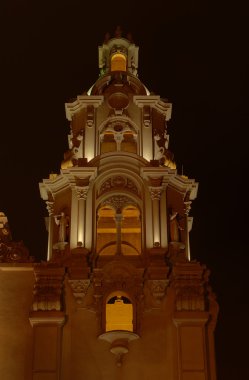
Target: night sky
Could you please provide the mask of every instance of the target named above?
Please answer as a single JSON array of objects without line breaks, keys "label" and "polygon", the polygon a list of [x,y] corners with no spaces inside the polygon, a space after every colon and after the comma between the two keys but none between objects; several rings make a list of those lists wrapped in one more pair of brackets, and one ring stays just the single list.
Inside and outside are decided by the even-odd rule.
[{"label": "night sky", "polygon": [[218,380],[244,380],[249,378],[248,353],[249,336],[248,279],[249,262],[248,235],[248,169],[249,155],[247,131],[249,126],[248,97],[249,60],[248,56],[249,36],[248,13],[241,3],[216,2],[202,0],[176,1],[159,0],[151,5],[145,5],[141,2],[120,2],[106,1],[101,3],[71,0],[52,1],[4,0],[1,57],[1,123],[0,146],[1,169],[0,208],[8,217],[14,240],[23,240],[37,261],[46,258],[47,239],[44,218],[47,214],[45,204],[40,198],[38,183],[52,172],[59,172],[64,151],[68,149],[67,140],[70,125],[65,116],[64,103],[89,89],[98,77],[98,45],[102,44],[105,31],[114,32],[116,25],[121,25],[125,34],[131,30],[135,42],[139,47],[139,78],[150,90],[173,103],[172,118],[169,124],[170,143],[169,148],[173,151],[179,172],[183,166],[184,173],[199,182],[198,197],[193,203],[190,215],[195,217],[191,235],[191,252],[193,258],[208,266],[211,271],[210,280],[220,306],[220,311],[216,334],[217,368]]}]

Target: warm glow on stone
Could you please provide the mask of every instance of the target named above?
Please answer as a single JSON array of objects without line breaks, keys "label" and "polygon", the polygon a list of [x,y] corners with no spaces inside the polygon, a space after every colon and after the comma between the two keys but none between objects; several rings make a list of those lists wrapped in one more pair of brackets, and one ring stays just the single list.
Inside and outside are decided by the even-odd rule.
[{"label": "warm glow on stone", "polygon": [[131,303],[128,304],[124,303],[122,299],[118,298],[113,304],[106,303],[106,331],[121,330],[133,331],[133,322],[132,324],[133,316],[133,308]]},{"label": "warm glow on stone", "polygon": [[58,175],[57,173],[50,173],[49,175],[49,179],[52,180],[56,179]]},{"label": "warm glow on stone", "polygon": [[125,55],[118,53],[117,53],[113,55],[111,59],[111,71],[126,71],[126,59]]}]

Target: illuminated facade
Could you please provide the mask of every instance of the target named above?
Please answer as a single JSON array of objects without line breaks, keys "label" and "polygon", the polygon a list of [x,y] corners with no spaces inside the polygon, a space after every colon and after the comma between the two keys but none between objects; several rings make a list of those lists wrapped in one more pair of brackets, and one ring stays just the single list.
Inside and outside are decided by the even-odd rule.
[{"label": "illuminated facade", "polygon": [[[22,334],[15,337],[13,346],[23,348],[17,363],[18,372],[8,364],[9,360],[3,351],[6,363],[2,378],[11,380],[28,379],[36,380],[125,379],[216,380],[214,344],[214,332],[217,315],[217,303],[208,282],[209,271],[197,261],[191,261],[189,238],[193,218],[189,214],[191,203],[197,196],[198,185],[194,180],[178,174],[172,154],[169,150],[169,137],[167,124],[171,117],[172,104],[151,93],[138,78],[138,47],[130,40],[119,36],[105,41],[99,49],[99,63],[100,75],[90,90],[65,106],[70,128],[68,137],[69,149],[64,155],[60,173],[51,175],[39,184],[41,197],[45,201],[48,212],[47,222],[48,238],[47,261],[39,264],[27,263],[17,264],[21,259],[11,260],[3,259],[1,275],[8,289],[10,276],[16,295],[23,291],[26,297],[17,297],[23,326]],[[13,330],[19,329],[18,317],[13,314]],[[10,304],[11,311],[16,310],[13,295]]]}]

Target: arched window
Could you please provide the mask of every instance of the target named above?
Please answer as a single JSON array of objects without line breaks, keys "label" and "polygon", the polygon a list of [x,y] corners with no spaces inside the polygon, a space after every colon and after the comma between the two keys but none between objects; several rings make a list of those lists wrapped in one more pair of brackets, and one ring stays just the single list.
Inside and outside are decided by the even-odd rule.
[{"label": "arched window", "polygon": [[101,142],[101,154],[116,151],[117,149],[116,142],[114,138],[114,133],[110,132],[111,131],[107,131],[103,134]]},{"label": "arched window", "polygon": [[137,153],[137,144],[136,137],[137,137],[132,131],[128,131],[123,134],[123,139],[121,143],[121,151],[125,151],[131,153]]},{"label": "arched window", "polygon": [[128,297],[124,296],[117,292],[117,294],[112,296],[107,300],[106,307],[106,332],[109,331],[118,330],[133,331],[133,305]]},{"label": "arched window", "polygon": [[[141,255],[141,221],[139,208],[134,203],[129,205],[129,199],[126,197],[121,195],[119,196],[113,196],[106,200],[106,204],[102,205],[97,212],[97,240],[96,247],[98,255],[113,255],[117,254],[128,255]],[[116,209],[117,204],[121,205],[121,202],[124,202],[123,207]]]}]

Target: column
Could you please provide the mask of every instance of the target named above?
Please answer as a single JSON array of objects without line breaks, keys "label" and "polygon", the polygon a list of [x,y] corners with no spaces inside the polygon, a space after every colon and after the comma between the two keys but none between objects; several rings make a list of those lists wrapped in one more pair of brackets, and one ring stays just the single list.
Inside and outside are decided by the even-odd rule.
[{"label": "column", "polygon": [[84,143],[85,159],[86,157],[89,162],[93,157],[94,159],[95,151],[95,129],[93,124],[90,124],[88,123],[85,128],[85,136]]},{"label": "column", "polygon": [[161,241],[161,246],[162,248],[166,248],[168,246],[168,242],[167,223],[168,225],[167,218],[167,210],[166,193],[165,188],[162,192],[161,198],[160,201],[160,223]]},{"label": "column", "polygon": [[121,255],[122,252],[121,251],[122,240],[121,239],[121,228],[122,218],[122,213],[118,212],[115,216],[116,226],[117,233],[116,234],[117,238],[116,242],[117,244],[116,253],[117,255]]},{"label": "column", "polygon": [[149,187],[152,203],[152,209],[153,229],[153,242],[154,246],[159,246],[159,248],[161,244],[160,233],[160,200],[163,187],[159,186],[157,187]]},{"label": "column", "polygon": [[31,380],[60,380],[61,376],[60,372],[61,366],[61,355],[62,333],[62,328],[65,322],[65,315],[61,312],[49,312],[39,312],[31,313],[29,318],[33,331],[33,350],[31,376]]},{"label": "column", "polygon": [[184,203],[185,207],[184,212],[185,210],[185,218],[186,218],[185,222],[186,234],[186,242],[185,240],[186,248],[186,255],[188,260],[191,261],[190,249],[189,232],[189,217],[188,217],[191,207],[191,201],[185,201]]},{"label": "column", "polygon": [[178,375],[179,380],[208,380],[207,357],[206,327],[206,325],[209,316],[207,312],[195,312],[179,312],[174,314],[174,322],[177,329],[178,366]]},{"label": "column", "polygon": [[85,225],[86,217],[85,219],[86,209],[86,201],[87,195],[89,188],[89,186],[76,186],[75,188],[78,200],[78,213],[77,234],[77,245],[82,245],[84,248],[85,244]]},{"label": "column", "polygon": [[123,135],[123,133],[115,133],[114,135],[114,139],[116,142],[117,147],[117,151],[120,151],[121,149],[121,144],[124,138]]},{"label": "column", "polygon": [[208,279],[207,276],[208,272],[205,266],[197,262],[186,262],[184,263],[178,263],[173,266],[170,279],[172,290],[174,290],[175,298],[173,315],[173,321],[176,327],[176,333],[177,339],[176,343],[178,364],[178,374],[177,379],[182,380],[206,380],[210,379],[209,372],[210,360],[208,350],[210,343],[207,333],[207,326],[210,316],[206,295],[207,283]]},{"label": "column", "polygon": [[52,257],[53,236],[53,230],[54,222],[53,218],[54,212],[54,201],[46,201],[46,207],[48,211],[49,216],[48,219],[48,240],[47,257],[47,261],[49,261]]}]

